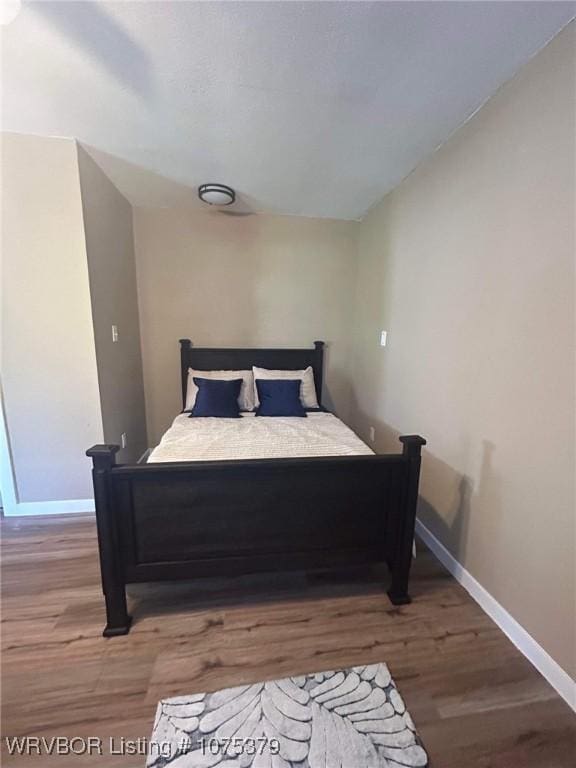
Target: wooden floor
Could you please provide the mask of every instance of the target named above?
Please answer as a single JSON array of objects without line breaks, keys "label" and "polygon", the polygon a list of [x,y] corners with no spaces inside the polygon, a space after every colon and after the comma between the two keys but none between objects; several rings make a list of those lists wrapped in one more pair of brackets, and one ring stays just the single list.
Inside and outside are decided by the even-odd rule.
[{"label": "wooden floor", "polygon": [[11,757],[4,751],[3,766],[144,766],[144,756],[108,755],[111,736],[117,748],[121,740],[150,736],[157,701],[164,697],[207,690],[288,675],[380,661],[387,661],[436,768],[572,768],[575,764],[576,724],[572,711],[428,552],[422,549],[414,566],[413,605],[393,608],[384,594],[385,579],[370,581],[366,573],[278,576],[204,582],[187,585],[139,585],[130,589],[130,603],[135,623],[129,636],[107,640],[100,637],[104,619],[99,582],[95,528],[91,519],[73,516],[3,521],[2,592],[2,700],[3,736],[96,736],[104,739],[105,756]]}]

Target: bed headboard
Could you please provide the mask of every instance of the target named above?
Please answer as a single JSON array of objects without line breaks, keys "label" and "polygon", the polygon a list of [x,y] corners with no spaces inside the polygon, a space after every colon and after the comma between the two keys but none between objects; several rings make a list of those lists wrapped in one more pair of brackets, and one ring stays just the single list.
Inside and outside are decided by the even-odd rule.
[{"label": "bed headboard", "polygon": [[314,348],[302,349],[262,349],[194,347],[190,339],[180,339],[181,355],[181,379],[183,407],[185,407],[188,367],[197,370],[243,370],[250,369],[254,366],[272,369],[296,370],[312,366],[318,403],[322,403],[323,363],[324,341],[314,341]]}]

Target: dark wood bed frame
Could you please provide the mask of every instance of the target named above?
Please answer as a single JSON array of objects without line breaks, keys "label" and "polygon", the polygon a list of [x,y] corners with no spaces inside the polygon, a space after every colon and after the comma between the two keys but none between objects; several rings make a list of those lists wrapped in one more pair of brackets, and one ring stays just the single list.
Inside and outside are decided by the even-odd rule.
[{"label": "dark wood bed frame", "polygon": [[[387,562],[392,577],[388,593],[393,604],[409,603],[408,582],[411,563],[422,446],[427,442],[418,435],[401,436],[402,454],[301,458],[208,461],[116,465],[117,445],[95,445],[86,452],[93,461],[93,476],[101,572],[107,619],[103,634],[108,637],[128,633],[131,624],[125,591],[126,583],[177,580],[281,570],[320,569]],[[182,398],[185,403],[188,367],[200,370],[248,369],[255,366],[276,369],[300,369],[313,366],[318,399],[321,404],[324,342],[316,341],[313,349],[237,349],[195,348],[188,339],[181,339]]]}]

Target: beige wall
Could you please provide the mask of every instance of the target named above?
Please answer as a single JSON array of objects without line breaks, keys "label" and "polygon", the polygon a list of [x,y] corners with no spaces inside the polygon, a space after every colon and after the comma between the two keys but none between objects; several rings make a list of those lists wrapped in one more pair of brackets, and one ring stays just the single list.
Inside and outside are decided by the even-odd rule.
[{"label": "beige wall", "polygon": [[74,141],[12,134],[2,134],[2,285],[1,370],[7,426],[19,499],[24,502],[91,498],[92,490],[89,462],[84,454],[87,447],[102,440],[102,434],[84,233],[83,229],[76,146]]},{"label": "beige wall", "polygon": [[[471,121],[376,208],[361,225],[355,339],[354,422],[363,435],[375,424],[379,448],[389,448],[398,432],[423,434],[429,442],[423,464],[421,519],[470,572],[570,674],[575,675],[575,470],[574,293],[575,135],[574,24],[523,69]],[[380,329],[389,331],[388,347],[377,346]]]},{"label": "beige wall", "polygon": [[349,357],[350,287],[354,278],[354,241],[357,223],[264,215],[241,217],[173,209],[134,209],[136,252],[149,440],[153,445],[181,408],[178,338],[189,337],[198,345],[231,346],[311,346],[315,339],[327,341],[326,402],[334,405],[344,419],[348,416],[349,390],[348,367]]},{"label": "beige wall", "polygon": [[[84,149],[78,146],[81,190],[97,363],[104,436],[106,442],[120,445],[122,432],[127,434],[127,447],[119,452],[118,459],[125,462],[136,461],[147,446],[141,350],[132,226],[132,208]],[[112,324],[118,327],[118,342],[112,342]]]}]

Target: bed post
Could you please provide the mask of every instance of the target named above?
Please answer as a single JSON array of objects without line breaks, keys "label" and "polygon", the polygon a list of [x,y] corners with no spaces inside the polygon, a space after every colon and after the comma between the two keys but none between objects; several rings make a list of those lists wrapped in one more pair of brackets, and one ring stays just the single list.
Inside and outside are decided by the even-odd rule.
[{"label": "bed post", "polygon": [[120,447],[116,445],[93,445],[86,453],[93,461],[93,478],[102,584],[106,607],[107,621],[103,634],[106,638],[129,633],[132,618],[128,614],[124,578],[118,552],[118,543],[110,483],[110,472],[115,463],[115,455]]},{"label": "bed post", "polygon": [[425,439],[417,435],[409,435],[398,438],[403,444],[403,455],[407,463],[405,486],[403,494],[403,507],[398,518],[399,526],[393,560],[390,565],[391,571],[391,584],[387,594],[394,605],[400,605],[410,603],[411,599],[408,593],[408,583],[412,557],[416,515],[421,457],[421,449],[426,443]]},{"label": "bed post", "polygon": [[321,340],[315,340],[314,344],[316,355],[315,363],[313,367],[316,391],[318,404],[322,406],[323,371],[324,365],[323,357],[324,353],[325,342]]},{"label": "bed post", "polygon": [[181,368],[182,407],[184,409],[186,405],[187,381],[189,362],[189,353],[192,343],[190,339],[184,338],[179,340],[180,346]]}]

